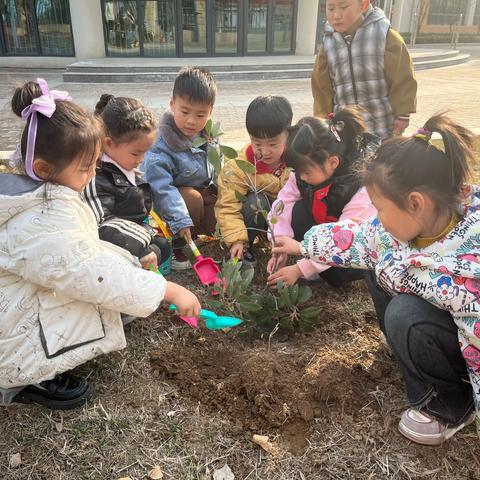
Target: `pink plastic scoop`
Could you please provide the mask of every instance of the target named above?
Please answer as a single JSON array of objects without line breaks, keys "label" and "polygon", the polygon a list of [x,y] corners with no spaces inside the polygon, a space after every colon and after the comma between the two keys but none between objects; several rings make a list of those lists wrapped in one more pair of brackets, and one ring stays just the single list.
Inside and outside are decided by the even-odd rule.
[{"label": "pink plastic scoop", "polygon": [[209,285],[218,282],[218,275],[220,272],[219,268],[211,257],[203,257],[195,244],[193,240],[189,242],[189,246],[191,249],[196,259],[193,268],[202,284]]}]

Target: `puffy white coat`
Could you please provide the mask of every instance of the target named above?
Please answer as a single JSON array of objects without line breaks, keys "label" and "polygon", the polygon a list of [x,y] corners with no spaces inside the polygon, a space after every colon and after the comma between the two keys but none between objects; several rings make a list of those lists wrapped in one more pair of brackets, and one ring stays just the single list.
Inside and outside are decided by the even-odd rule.
[{"label": "puffy white coat", "polygon": [[161,275],[138,268],[138,262],[126,251],[99,239],[96,221],[92,212],[77,192],[65,187],[36,182],[23,175],[0,174],[0,388],[5,389],[32,384],[53,378],[57,374],[71,369],[99,355],[124,348],[126,344],[120,312],[144,318],[155,311],[164,296],[166,281]]}]

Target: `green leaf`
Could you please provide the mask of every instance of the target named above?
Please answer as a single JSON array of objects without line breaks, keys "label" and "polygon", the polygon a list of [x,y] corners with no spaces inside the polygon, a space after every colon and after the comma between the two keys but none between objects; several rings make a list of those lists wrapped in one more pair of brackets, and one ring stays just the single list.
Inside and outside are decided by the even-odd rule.
[{"label": "green leaf", "polygon": [[301,286],[299,289],[299,293],[298,297],[297,304],[302,304],[306,302],[311,298],[312,294],[312,290],[307,286]]},{"label": "green leaf", "polygon": [[262,306],[252,302],[238,302],[241,309],[242,310],[248,312],[256,312],[262,309]]},{"label": "green leaf", "polygon": [[255,271],[253,267],[250,266],[249,268],[245,269],[245,270],[242,275],[242,278],[244,282],[247,282],[247,285],[251,285],[250,284],[253,279]]},{"label": "green leaf", "polygon": [[202,146],[207,143],[207,139],[203,137],[198,137],[193,141],[192,145],[193,147],[198,148]]},{"label": "green leaf", "polygon": [[230,159],[234,159],[238,157],[238,153],[234,148],[224,145],[220,145],[220,150],[224,155],[226,158]]},{"label": "green leaf", "polygon": [[237,191],[235,191],[235,196],[237,200],[241,202],[245,202],[247,200],[246,196],[245,196],[241,193]]},{"label": "green leaf", "polygon": [[301,318],[310,319],[316,319],[318,316],[320,312],[319,308],[314,306],[313,306],[303,309],[299,314],[303,317]]},{"label": "green leaf", "polygon": [[211,135],[212,137],[217,138],[219,134],[221,129],[220,126],[220,122],[215,122],[212,127],[211,131]]},{"label": "green leaf", "polygon": [[289,293],[289,297],[292,304],[293,305],[295,305],[297,303],[299,288],[298,284],[296,284],[288,288]]},{"label": "green leaf", "polygon": [[255,174],[256,172],[256,167],[251,163],[245,160],[237,159],[235,161],[239,168],[246,174]]},{"label": "green leaf", "polygon": [[209,145],[207,148],[207,155],[208,159],[213,166],[217,175],[220,173],[222,167],[221,163],[221,159],[217,148]]},{"label": "green leaf", "polygon": [[212,120],[213,119],[209,118],[204,128],[204,129],[210,137],[211,135],[212,137]]}]

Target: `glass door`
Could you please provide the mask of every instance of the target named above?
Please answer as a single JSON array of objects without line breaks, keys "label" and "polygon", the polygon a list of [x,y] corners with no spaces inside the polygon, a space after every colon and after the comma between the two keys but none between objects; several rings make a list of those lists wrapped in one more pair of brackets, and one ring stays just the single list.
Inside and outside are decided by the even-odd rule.
[{"label": "glass door", "polygon": [[143,55],[147,57],[176,57],[176,15],[175,0],[141,0],[140,23]]},{"label": "glass door", "polygon": [[238,47],[239,19],[239,0],[215,0],[214,13],[215,11],[215,25],[214,54],[236,54]]},{"label": "glass door", "polygon": [[182,31],[183,56],[207,54],[207,0],[181,0]]},{"label": "glass door", "polygon": [[275,0],[273,7],[273,51],[276,53],[291,53],[293,46],[295,7],[295,0]]},{"label": "glass door", "polygon": [[247,39],[246,45],[247,47],[247,53],[265,53],[267,49],[267,34],[268,12],[268,0],[248,0],[247,25],[246,31]]},{"label": "glass door", "polygon": [[113,56],[140,56],[140,40],[138,26],[138,12],[136,0],[112,0],[110,1],[104,1],[103,9],[107,49],[108,55]]}]

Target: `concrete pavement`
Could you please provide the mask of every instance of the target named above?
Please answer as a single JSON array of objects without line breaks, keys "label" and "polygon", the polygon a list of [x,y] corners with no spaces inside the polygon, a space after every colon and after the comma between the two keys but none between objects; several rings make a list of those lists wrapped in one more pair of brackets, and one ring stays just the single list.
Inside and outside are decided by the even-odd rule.
[{"label": "concrete pavement", "polygon": [[[417,114],[411,118],[412,130],[421,125],[429,116],[437,112],[446,111],[468,128],[476,129],[480,127],[480,46],[470,46],[469,51],[472,55],[473,60],[467,64],[417,72],[418,88]],[[64,84],[60,71],[6,71],[0,72],[0,150],[13,150],[18,140],[24,122],[13,115],[9,105],[14,86],[28,79],[35,79],[38,75],[46,79],[52,88],[69,90],[74,100],[92,110],[101,93],[138,97],[159,116],[168,106],[172,84],[86,84],[74,83]],[[310,82],[306,79],[242,82],[220,82],[218,86],[219,92],[212,119],[221,122],[224,131],[223,142],[236,147],[241,147],[248,139],[244,126],[245,111],[249,103],[255,96],[263,94],[273,94],[284,95],[291,101],[294,112],[294,120],[312,113],[313,100],[311,96]]]}]

